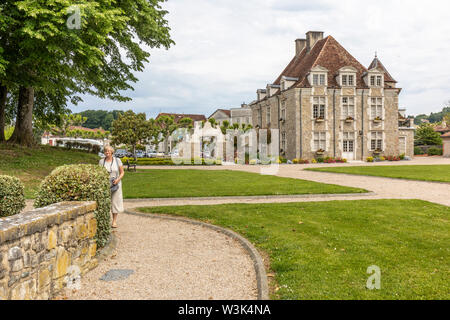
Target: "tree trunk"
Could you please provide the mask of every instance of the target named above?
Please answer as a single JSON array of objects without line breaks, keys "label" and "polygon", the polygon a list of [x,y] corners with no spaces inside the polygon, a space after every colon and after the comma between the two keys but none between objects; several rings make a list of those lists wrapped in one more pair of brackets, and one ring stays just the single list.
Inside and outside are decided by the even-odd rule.
[{"label": "tree trunk", "polygon": [[0,142],[2,142],[6,141],[5,136],[5,129],[6,111],[7,91],[7,87],[5,86],[0,86]]},{"label": "tree trunk", "polygon": [[34,89],[31,87],[20,87],[19,92],[18,107],[15,128],[12,137],[7,141],[13,144],[17,144],[30,147],[34,145],[33,133],[32,128],[33,113],[34,99]]}]

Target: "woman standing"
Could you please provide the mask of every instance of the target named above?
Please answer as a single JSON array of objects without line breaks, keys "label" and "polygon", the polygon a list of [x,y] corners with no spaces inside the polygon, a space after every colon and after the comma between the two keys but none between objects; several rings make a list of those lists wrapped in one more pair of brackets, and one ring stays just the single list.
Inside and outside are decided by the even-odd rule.
[{"label": "woman standing", "polygon": [[112,228],[117,228],[117,218],[118,214],[124,211],[123,206],[123,201],[122,186],[121,179],[123,178],[124,174],[123,164],[119,158],[113,156],[114,154],[114,148],[108,146],[104,148],[105,157],[99,161],[99,165],[105,167],[109,173],[114,185],[118,185],[118,189],[114,191],[111,191],[111,209],[113,217]]}]

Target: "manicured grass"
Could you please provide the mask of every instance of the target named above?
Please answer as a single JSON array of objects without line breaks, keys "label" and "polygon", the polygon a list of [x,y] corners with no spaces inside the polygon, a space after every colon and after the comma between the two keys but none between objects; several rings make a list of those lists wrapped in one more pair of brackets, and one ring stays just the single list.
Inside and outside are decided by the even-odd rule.
[{"label": "manicured grass", "polygon": [[123,190],[125,198],[159,198],[192,197],[235,196],[272,195],[315,194],[329,194],[356,193],[367,192],[366,190],[348,187],[319,183],[297,179],[276,177],[277,176],[264,176],[259,174],[235,171],[219,170],[210,171],[202,170],[187,170],[138,170],[138,172],[126,172],[123,181]]},{"label": "manicured grass", "polygon": [[450,165],[404,165],[402,166],[365,166],[343,167],[317,168],[309,168],[305,170],[328,172],[352,174],[359,175],[376,176],[394,178],[398,178],[414,180],[434,181],[439,182],[450,182]]},{"label": "manicured grass", "polygon": [[[231,229],[241,234],[270,256],[271,265],[279,290],[272,294],[272,298],[279,299],[450,299],[449,271],[450,267],[450,231],[449,222],[450,208],[418,200],[377,200],[361,201],[342,201],[278,204],[241,204],[206,206],[160,207],[139,209],[143,212],[178,215],[204,221]],[[368,290],[365,286],[370,275],[366,273],[368,266],[377,265],[381,268],[381,290]]]},{"label": "manicured grass", "polygon": [[27,198],[34,198],[34,194],[37,190],[41,181],[55,168],[62,165],[82,163],[97,164],[100,158],[97,155],[79,151],[69,151],[61,148],[45,146],[40,146],[33,148],[26,148],[22,147],[5,145],[0,143],[0,174],[14,176],[19,178],[25,186],[25,194]]}]

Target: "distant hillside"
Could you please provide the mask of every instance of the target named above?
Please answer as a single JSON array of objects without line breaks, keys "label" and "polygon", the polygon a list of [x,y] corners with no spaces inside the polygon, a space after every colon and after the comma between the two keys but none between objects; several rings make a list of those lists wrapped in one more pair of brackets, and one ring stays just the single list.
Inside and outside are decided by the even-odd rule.
[{"label": "distant hillside", "polygon": [[107,131],[111,131],[111,126],[113,121],[117,119],[119,115],[123,113],[123,111],[116,110],[112,111],[98,110],[88,110],[78,113],[76,113],[88,118],[87,120],[83,125],[83,127],[92,129],[101,128]]},{"label": "distant hillside", "polygon": [[450,113],[450,106],[446,106],[448,107],[444,107],[441,112],[435,113],[431,113],[430,115],[422,114],[416,116],[414,123],[418,125],[422,123],[422,119],[428,120],[431,123],[436,123],[442,121],[444,116],[449,113]]}]

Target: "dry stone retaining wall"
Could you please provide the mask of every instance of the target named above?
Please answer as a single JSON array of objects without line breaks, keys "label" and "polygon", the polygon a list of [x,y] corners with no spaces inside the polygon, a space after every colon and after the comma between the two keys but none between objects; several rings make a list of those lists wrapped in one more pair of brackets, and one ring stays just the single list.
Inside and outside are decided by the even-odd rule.
[{"label": "dry stone retaining wall", "polygon": [[0,300],[45,299],[50,299],[66,286],[72,286],[76,288],[81,276],[98,264],[95,257],[97,248],[95,238],[97,227],[97,222],[94,216],[96,202],[63,202],[6,218],[0,218]]}]

